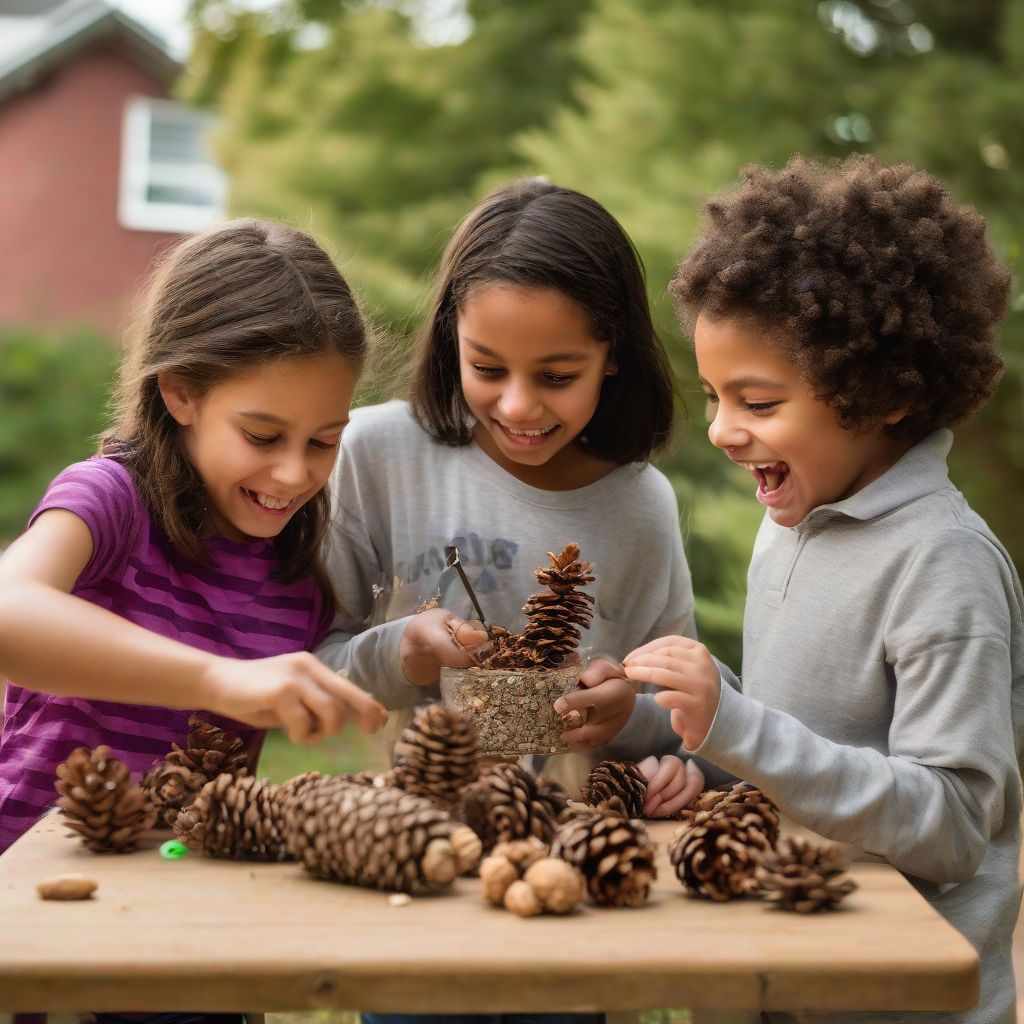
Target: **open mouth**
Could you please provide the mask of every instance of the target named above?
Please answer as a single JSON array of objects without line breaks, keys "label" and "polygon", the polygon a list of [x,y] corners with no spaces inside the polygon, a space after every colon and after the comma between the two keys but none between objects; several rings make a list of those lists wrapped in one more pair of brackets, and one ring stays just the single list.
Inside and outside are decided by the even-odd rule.
[{"label": "open mouth", "polygon": [[283,515],[292,510],[298,499],[285,500],[274,496],[251,490],[247,488],[242,488],[248,499],[262,511],[274,515]]},{"label": "open mouth", "polygon": [[495,420],[506,438],[514,445],[525,447],[530,447],[544,444],[558,428],[558,425],[545,428],[521,429],[512,427]]},{"label": "open mouth", "polygon": [[778,462],[768,466],[761,466],[753,467],[752,471],[759,482],[758,492],[761,495],[769,495],[779,490],[789,474],[788,464],[784,462]]}]

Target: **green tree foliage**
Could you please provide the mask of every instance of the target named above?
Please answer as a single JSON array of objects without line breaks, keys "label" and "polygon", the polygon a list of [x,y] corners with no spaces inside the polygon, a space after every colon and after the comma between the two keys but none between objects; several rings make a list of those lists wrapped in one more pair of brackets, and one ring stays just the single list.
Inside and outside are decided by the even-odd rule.
[{"label": "green tree foliage", "polygon": [[0,456],[0,546],[10,541],[25,527],[28,516],[51,480],[65,466],[92,455],[96,448],[96,436],[104,424],[105,405],[117,355],[108,342],[93,333],[79,332],[57,338],[27,331],[7,331],[0,335]]},{"label": "green tree foliage", "polygon": [[[235,210],[287,217],[330,239],[352,279],[391,334],[402,338],[416,325],[426,274],[455,224],[484,190],[513,175],[540,174],[595,196],[622,220],[645,260],[655,312],[691,406],[692,420],[675,452],[661,462],[677,485],[703,628],[724,655],[734,657],[738,646],[745,562],[759,515],[750,486],[703,438],[702,409],[688,346],[678,333],[664,289],[675,265],[692,243],[704,198],[732,186],[747,161],[780,166],[795,151],[828,158],[863,150],[926,167],[944,178],[959,199],[976,205],[988,218],[996,244],[1019,275],[1022,258],[1020,218],[1024,187],[1024,80],[1024,0],[775,0],[564,0],[469,0],[464,7],[473,31],[446,46],[425,45],[421,28],[438,0],[290,0],[251,11],[238,0],[193,0],[199,34],[183,91],[220,112],[224,126],[218,143],[234,184]],[[993,525],[1018,561],[1024,561],[1024,536],[1016,513],[1024,493],[1024,436],[1018,428],[1024,387],[1024,302],[1016,285],[1014,309],[1003,332],[1008,371],[997,400],[959,432],[953,470],[974,504]]]}]

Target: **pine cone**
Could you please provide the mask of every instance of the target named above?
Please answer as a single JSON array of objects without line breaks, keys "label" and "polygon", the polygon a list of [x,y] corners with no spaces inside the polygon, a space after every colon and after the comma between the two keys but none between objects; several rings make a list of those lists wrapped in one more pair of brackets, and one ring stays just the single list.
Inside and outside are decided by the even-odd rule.
[{"label": "pine cone", "polygon": [[248,752],[245,744],[240,738],[193,714],[189,719],[189,731],[184,750],[174,743],[170,753],[147,773],[141,784],[158,808],[160,816],[167,825],[173,827],[179,811],[191,804],[205,784],[220,774],[240,775],[248,771]]},{"label": "pine cone", "polygon": [[393,771],[393,784],[407,792],[430,798],[444,808],[454,807],[458,803],[460,791],[478,776],[479,745],[476,730],[472,722],[458,711],[439,703],[434,703],[418,710],[412,722],[403,731],[395,747],[395,767]]},{"label": "pine cone", "polygon": [[590,771],[581,788],[581,798],[589,805],[597,805],[613,797],[618,797],[623,803],[626,816],[630,818],[640,818],[642,814],[647,792],[647,779],[634,762],[605,760],[601,762]]},{"label": "pine cone", "polygon": [[552,841],[551,856],[565,860],[580,870],[586,880],[589,896],[599,905],[612,907],[641,905],[647,900],[651,884],[656,877],[655,848],[642,822],[630,819],[617,811],[615,802],[611,801],[586,816],[570,821],[562,826]]},{"label": "pine cone", "polygon": [[842,899],[858,887],[853,879],[841,877],[847,866],[845,860],[834,843],[816,844],[809,840],[796,836],[780,839],[774,851],[765,852],[756,871],[756,879],[765,900],[786,910],[807,913],[835,908]]},{"label": "pine cone", "polygon": [[566,545],[558,555],[548,551],[551,566],[537,568],[534,573],[538,581],[549,589],[533,594],[522,608],[528,621],[521,635],[503,632],[492,637],[492,646],[489,653],[480,658],[480,665],[490,668],[558,668],[575,652],[582,634],[579,627],[588,628],[592,619],[594,598],[578,589],[595,579],[590,573],[592,564],[578,561],[580,549],[578,544],[571,543]]},{"label": "pine cone", "polygon": [[205,785],[190,805],[179,813],[174,826],[175,833],[190,846],[212,857],[240,860],[278,861],[287,859],[282,812],[283,800],[290,795],[305,792],[317,784],[316,773],[297,777],[286,784],[284,798],[281,789],[249,775],[235,776],[229,773],[222,773]]},{"label": "pine cone", "polygon": [[132,781],[128,768],[122,761],[109,756],[109,746],[102,745],[92,750],[78,747],[56,769],[57,779],[55,786],[61,798],[57,803],[70,829],[79,835],[87,848],[96,852],[125,852],[135,848],[142,833],[153,827],[158,812],[142,788]]},{"label": "pine cone", "polygon": [[755,871],[761,856],[770,846],[758,816],[744,813],[723,814],[713,811],[700,813],[676,832],[669,845],[669,858],[681,883],[691,894],[719,901],[758,892]]},{"label": "pine cone", "polygon": [[479,855],[479,846],[467,829],[424,798],[393,788],[375,788],[357,785],[341,778],[325,780],[295,795],[285,804],[284,815],[289,850],[313,876],[381,889],[414,893],[444,887],[472,866],[468,858]]},{"label": "pine cone", "polygon": [[459,808],[459,817],[480,837],[485,852],[490,851],[498,843],[534,836],[549,843],[557,826],[556,816],[552,812],[552,805],[558,800],[550,786],[543,795],[539,793],[536,780],[524,769],[516,763],[500,762],[484,766],[478,779],[463,788]]}]

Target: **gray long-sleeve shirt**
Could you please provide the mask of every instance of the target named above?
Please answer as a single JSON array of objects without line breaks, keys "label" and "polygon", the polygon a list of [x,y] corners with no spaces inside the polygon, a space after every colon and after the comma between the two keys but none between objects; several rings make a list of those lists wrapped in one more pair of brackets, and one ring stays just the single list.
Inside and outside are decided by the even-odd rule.
[{"label": "gray long-sleeve shirt", "polygon": [[[539,587],[533,569],[548,564],[546,553],[572,541],[580,543],[582,559],[594,562],[596,581],[587,589],[596,596],[594,621],[581,640],[584,650],[620,658],[638,645],[665,634],[695,635],[693,594],[679,530],[677,501],[666,477],[650,465],[623,465],[589,486],[567,491],[547,491],[528,486],[501,469],[475,443],[457,448],[433,441],[416,422],[404,401],[355,410],[345,433],[331,485],[334,510],[327,565],[343,607],[318,655],[333,668],[343,671],[391,709],[408,707],[438,692],[409,684],[398,660],[400,635],[417,604],[436,596],[443,607],[468,618],[476,617],[456,572],[445,569],[444,546],[455,543],[489,622],[517,630],[523,626],[522,604]],[[678,750],[678,739],[649,694],[641,694],[632,721],[602,753],[606,756],[637,757]]]},{"label": "gray long-sleeve shirt", "polygon": [[941,429],[911,449],[888,472],[846,500],[817,508],[796,528],[782,528],[766,517],[757,538],[748,577],[742,682],[727,672],[714,725],[697,753],[723,769],[763,788],[789,816],[818,833],[880,855],[905,874],[922,895],[972,942],[982,958],[982,990],[978,1007],[961,1014],[870,1014],[850,1019],[880,1021],[1008,1022],[1015,1021],[1011,939],[1020,903],[1018,868],[1021,804],[1020,764],[1024,723],[1024,599],[1017,574],[1005,550],[949,481],[945,461],[953,435]]}]

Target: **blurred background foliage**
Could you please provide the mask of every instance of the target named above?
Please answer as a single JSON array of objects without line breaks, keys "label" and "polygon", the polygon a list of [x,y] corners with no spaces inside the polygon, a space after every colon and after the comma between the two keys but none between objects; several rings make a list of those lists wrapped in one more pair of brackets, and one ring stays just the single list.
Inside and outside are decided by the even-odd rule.
[{"label": "blurred background foliage", "polygon": [[989,219],[995,243],[1016,272],[1014,308],[1002,333],[1008,368],[999,396],[960,434],[954,457],[955,478],[1022,564],[1024,545],[1019,513],[1024,497],[1024,434],[1020,429],[1024,367],[1024,310],[1019,283],[1024,195],[1024,0],[775,0],[770,5],[754,0],[422,0],[289,0],[254,10],[234,0],[195,0],[191,12],[197,40],[180,90],[187,99],[214,109],[222,120],[217,149],[232,178],[234,212],[282,217],[306,225],[330,243],[373,316],[399,345],[415,330],[423,309],[429,273],[454,225],[486,189],[515,175],[541,174],[598,198],[624,223],[645,261],[652,303],[689,400],[691,420],[674,451],[659,463],[677,486],[703,633],[721,655],[737,660],[746,563],[760,511],[745,474],[738,474],[707,444],[689,349],[673,321],[664,286],[694,238],[703,199],[734,184],[744,162],[780,165],[795,151],[828,158],[863,150],[925,167],[943,176],[959,200],[976,205]]},{"label": "blurred background foliage", "polygon": [[[1020,510],[1024,503],[1024,301],[1020,291],[1024,197],[1024,0],[691,0],[193,0],[194,47],[178,92],[219,115],[216,150],[232,181],[232,213],[279,217],[309,229],[330,247],[398,356],[424,312],[430,272],[454,226],[488,188],[513,176],[541,174],[596,197],[623,222],[645,260],[653,308],[687,395],[691,416],[673,452],[658,462],[677,486],[703,636],[727,660],[738,661],[746,561],[760,515],[747,474],[733,469],[708,443],[688,345],[673,321],[664,286],[695,237],[703,199],[736,183],[742,165],[753,160],[780,167],[794,151],[827,158],[867,150],[941,174],[959,200],[976,205],[988,219],[995,243],[1015,272],[1013,307],[1002,333],[1007,372],[995,401],[957,434],[953,476],[1022,565],[1024,557]],[[365,392],[373,401],[389,392],[379,377]],[[21,457],[4,438],[0,459]],[[60,404],[41,380],[48,410]],[[81,436],[96,428],[84,416]]]}]

